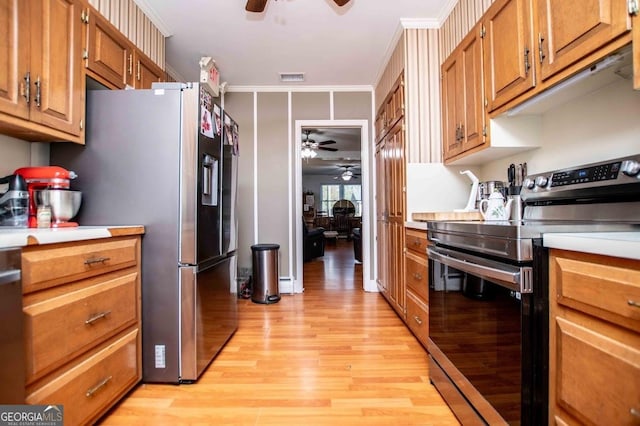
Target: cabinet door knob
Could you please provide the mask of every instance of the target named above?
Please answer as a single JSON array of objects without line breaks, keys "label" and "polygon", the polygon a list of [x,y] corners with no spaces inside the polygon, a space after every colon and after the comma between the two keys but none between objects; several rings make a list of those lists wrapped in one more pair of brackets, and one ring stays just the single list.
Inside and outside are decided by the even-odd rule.
[{"label": "cabinet door knob", "polygon": [[414,316],[414,320],[418,325],[422,325],[423,321],[417,316]]},{"label": "cabinet door knob", "polygon": [[637,302],[633,300],[629,299],[627,302],[629,306],[640,308],[640,302]]}]

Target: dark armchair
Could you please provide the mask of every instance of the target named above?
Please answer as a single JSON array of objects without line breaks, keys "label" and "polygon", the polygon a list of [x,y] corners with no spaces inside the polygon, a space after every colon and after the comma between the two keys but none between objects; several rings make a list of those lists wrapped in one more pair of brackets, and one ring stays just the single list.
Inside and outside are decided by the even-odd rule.
[{"label": "dark armchair", "polygon": [[324,255],[325,243],[324,233],[325,229],[321,227],[313,228],[309,229],[303,219],[303,261],[307,262],[317,257],[320,257]]}]

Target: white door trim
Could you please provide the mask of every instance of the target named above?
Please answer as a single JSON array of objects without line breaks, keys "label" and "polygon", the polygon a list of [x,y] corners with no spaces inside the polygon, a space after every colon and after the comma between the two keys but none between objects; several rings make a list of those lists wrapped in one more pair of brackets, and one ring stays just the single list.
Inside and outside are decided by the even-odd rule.
[{"label": "white door trim", "polygon": [[362,243],[362,252],[363,290],[368,291],[378,291],[375,278],[371,276],[371,264],[370,239],[375,207],[371,204],[370,191],[371,185],[370,156],[369,120],[295,120],[295,191],[289,195],[295,206],[295,216],[293,222],[296,230],[296,271],[293,285],[294,293],[300,293],[304,292],[303,277],[303,256],[302,219],[303,215],[302,206],[302,159],[301,155],[302,133],[302,127],[356,127],[361,129],[361,175],[363,212],[361,229]]}]

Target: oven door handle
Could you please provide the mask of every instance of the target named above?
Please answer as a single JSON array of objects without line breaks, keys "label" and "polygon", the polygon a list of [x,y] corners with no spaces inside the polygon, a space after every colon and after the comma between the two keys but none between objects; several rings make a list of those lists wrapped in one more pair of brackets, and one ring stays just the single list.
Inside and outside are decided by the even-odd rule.
[{"label": "oven door handle", "polygon": [[508,289],[522,293],[532,293],[532,268],[524,266],[514,266],[483,258],[442,248],[442,247],[431,247],[427,250],[429,258],[462,271],[491,281]]}]

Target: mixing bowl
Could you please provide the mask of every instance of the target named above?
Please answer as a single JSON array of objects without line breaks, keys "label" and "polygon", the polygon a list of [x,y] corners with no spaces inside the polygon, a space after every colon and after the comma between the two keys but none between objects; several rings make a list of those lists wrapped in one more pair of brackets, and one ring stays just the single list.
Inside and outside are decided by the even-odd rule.
[{"label": "mixing bowl", "polygon": [[81,191],[77,191],[61,189],[46,189],[34,191],[36,204],[38,206],[50,206],[51,212],[52,222],[65,222],[76,216],[81,204],[82,195]]}]

